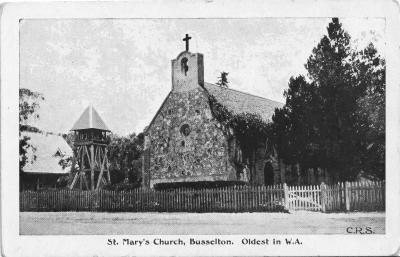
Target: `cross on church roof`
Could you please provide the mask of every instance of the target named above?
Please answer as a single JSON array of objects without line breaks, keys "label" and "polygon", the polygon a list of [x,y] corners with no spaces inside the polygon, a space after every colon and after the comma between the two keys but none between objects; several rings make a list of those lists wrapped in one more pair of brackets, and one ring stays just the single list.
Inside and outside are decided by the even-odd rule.
[{"label": "cross on church roof", "polygon": [[185,38],[183,38],[183,41],[187,42],[186,43],[186,51],[189,51],[189,40],[192,38],[188,36],[190,35],[186,34]]}]

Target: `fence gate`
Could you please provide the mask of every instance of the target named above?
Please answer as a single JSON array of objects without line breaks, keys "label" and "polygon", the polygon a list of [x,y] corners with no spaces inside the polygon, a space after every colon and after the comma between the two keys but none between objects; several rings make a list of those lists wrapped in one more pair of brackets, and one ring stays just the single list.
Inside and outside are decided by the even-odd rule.
[{"label": "fence gate", "polygon": [[286,188],[287,192],[287,208],[290,210],[301,210],[318,211],[322,211],[321,198],[321,191],[320,186],[289,186]]}]

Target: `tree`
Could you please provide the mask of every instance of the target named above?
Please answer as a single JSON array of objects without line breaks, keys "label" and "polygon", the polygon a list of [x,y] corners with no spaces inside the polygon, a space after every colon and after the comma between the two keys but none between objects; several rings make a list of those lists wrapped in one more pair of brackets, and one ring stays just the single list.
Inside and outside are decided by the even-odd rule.
[{"label": "tree", "polygon": [[321,168],[327,169],[331,173],[336,174],[343,179],[347,179],[355,175],[356,171],[352,169],[355,155],[357,150],[354,140],[353,114],[356,109],[356,100],[358,96],[357,85],[352,83],[351,77],[353,70],[351,64],[348,60],[351,58],[352,52],[350,45],[350,37],[343,29],[337,18],[333,18],[327,29],[328,35],[323,37],[318,45],[313,51],[307,62],[306,67],[309,77],[317,88],[317,95],[321,99],[320,110],[322,115],[320,120],[314,125],[318,127],[321,133],[319,142],[321,147],[319,150],[322,159]]},{"label": "tree", "polygon": [[273,119],[273,125],[276,136],[275,141],[279,139],[280,147],[278,151],[280,158],[289,164],[301,163],[303,168],[311,168],[317,166],[320,160],[317,158],[319,134],[318,128],[312,124],[319,122],[319,112],[316,111],[319,104],[319,99],[314,85],[307,82],[303,76],[299,76],[295,78],[292,77],[289,82],[289,89],[284,92],[286,99],[286,104],[284,108],[276,110]]},{"label": "tree", "polygon": [[139,158],[143,152],[144,136],[141,132],[138,136],[135,135],[137,134],[133,133],[125,137],[112,134],[110,136],[110,143],[108,147],[109,158],[110,166],[110,174],[113,176],[112,181],[117,183],[123,180],[127,180],[131,183],[139,182],[141,178],[141,163]]},{"label": "tree", "polygon": [[19,163],[20,173],[28,161],[27,152],[30,147],[34,153],[35,149],[29,142],[30,138],[27,136],[21,135],[21,132],[26,131],[39,131],[38,129],[29,125],[31,121],[39,118],[39,114],[37,112],[40,106],[40,101],[44,100],[42,94],[24,88],[20,88],[19,91]]},{"label": "tree", "polygon": [[[350,37],[343,29],[339,19],[333,18],[327,29],[327,33],[313,50],[305,66],[308,72],[307,80],[303,75],[289,80],[289,89],[283,94],[286,98],[286,103],[284,107],[276,110],[273,117],[272,132],[271,136],[280,157],[286,164],[300,164],[302,169],[315,168],[325,169],[340,180],[354,179],[361,170],[370,172],[383,161],[382,152],[384,153],[384,119],[384,75],[384,62],[371,44],[365,50],[358,52],[350,46]],[[374,153],[379,155],[379,160],[370,159]],[[367,149],[373,146],[374,150]],[[376,103],[379,107],[374,109]]]},{"label": "tree", "polygon": [[360,150],[362,154],[360,157],[360,168],[367,173],[382,179],[385,177],[384,171],[385,171],[385,100],[385,62],[378,54],[374,46],[371,43],[367,48],[358,53],[359,58],[356,59],[356,66],[362,75],[359,81],[361,87],[365,90],[365,94],[357,100],[357,107],[356,116],[357,122],[355,127],[359,132],[361,141]]},{"label": "tree", "polygon": [[227,77],[229,73],[224,71],[222,71],[220,75],[221,76],[217,78],[219,79],[216,84],[217,85],[221,87],[228,88],[228,86],[229,80],[228,82]]}]

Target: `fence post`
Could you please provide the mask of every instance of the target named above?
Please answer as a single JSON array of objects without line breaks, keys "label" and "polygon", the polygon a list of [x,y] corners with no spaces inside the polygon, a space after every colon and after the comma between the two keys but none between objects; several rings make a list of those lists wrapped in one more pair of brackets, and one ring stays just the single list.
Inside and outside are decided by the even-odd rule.
[{"label": "fence post", "polygon": [[284,206],[287,211],[289,211],[289,192],[288,187],[286,183],[283,183],[284,195]]},{"label": "fence post", "polygon": [[327,198],[326,189],[326,185],[323,181],[320,186],[321,196],[320,200],[321,202],[321,206],[322,212],[326,212],[326,204]]},{"label": "fence post", "polygon": [[98,192],[101,190],[98,190],[94,191],[89,191],[90,210],[90,211],[94,212],[92,211],[97,211],[98,205],[97,200],[98,202]]},{"label": "fence post", "polygon": [[350,191],[350,184],[347,180],[345,183],[345,199],[346,211],[350,211],[350,203],[351,199],[349,198],[351,198]]},{"label": "fence post", "polygon": [[104,191],[103,190],[105,189],[101,189],[96,196],[96,209],[94,210],[99,211],[103,211],[103,206],[101,205]]},{"label": "fence post", "polygon": [[41,192],[37,191],[36,192],[36,211],[39,211],[40,210],[39,205],[39,193]]}]

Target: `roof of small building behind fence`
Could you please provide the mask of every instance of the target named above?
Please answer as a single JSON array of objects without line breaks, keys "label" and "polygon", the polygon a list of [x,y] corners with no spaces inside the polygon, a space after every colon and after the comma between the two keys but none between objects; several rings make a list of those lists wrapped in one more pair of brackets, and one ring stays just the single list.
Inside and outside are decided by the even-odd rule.
[{"label": "roof of small building behind fence", "polygon": [[210,94],[214,96],[218,102],[224,106],[229,110],[236,114],[244,113],[259,114],[263,120],[267,122],[270,122],[275,109],[276,108],[281,108],[285,104],[275,101],[243,92],[227,88],[222,87],[209,83],[204,83],[204,86]]},{"label": "roof of small building behind fence", "polygon": [[[27,152],[28,157],[28,161],[24,168],[23,167],[24,172],[35,173],[65,174],[70,172],[70,167],[66,167],[64,170],[59,164],[61,158],[54,155],[59,151],[63,154],[65,154],[65,157],[72,156],[73,152],[71,148],[62,136],[47,133],[25,132],[21,132],[21,136],[26,136],[30,138],[29,143],[37,150],[33,151],[30,147]],[[36,156],[36,159],[33,157]]]},{"label": "roof of small building behind fence", "polygon": [[93,129],[97,129],[105,131],[110,131],[98,113],[92,105],[89,105],[84,111],[80,117],[75,123],[71,130],[76,130]]}]

